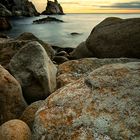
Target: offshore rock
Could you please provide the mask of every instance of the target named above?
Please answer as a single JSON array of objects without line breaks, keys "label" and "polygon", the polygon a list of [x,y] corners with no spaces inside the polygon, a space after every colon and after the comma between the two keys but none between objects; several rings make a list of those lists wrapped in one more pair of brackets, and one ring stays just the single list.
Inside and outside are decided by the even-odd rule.
[{"label": "offshore rock", "polygon": [[56,87],[56,77],[57,69],[48,56],[44,48],[38,42],[34,41],[31,42],[27,44],[17,52],[11,60],[9,64],[9,69],[13,76],[18,80],[21,85],[25,99],[29,104],[33,102],[47,98],[55,89]]},{"label": "offshore rock", "polygon": [[47,5],[46,10],[41,13],[44,15],[64,15],[63,9],[60,4],[59,4],[57,0],[53,1],[55,2],[47,0]]},{"label": "offshore rock", "polygon": [[140,66],[140,62],[130,62],[132,63],[120,64],[116,64],[106,65],[95,70],[90,75],[85,78],[80,79],[58,90],[51,95],[45,100],[46,104],[41,108],[37,111],[34,123],[34,140],[46,139],[51,140],[60,140],[69,139],[77,140],[81,139],[88,140],[98,139],[109,140],[138,140],[140,137],[139,133],[140,111],[140,72],[139,74]]}]

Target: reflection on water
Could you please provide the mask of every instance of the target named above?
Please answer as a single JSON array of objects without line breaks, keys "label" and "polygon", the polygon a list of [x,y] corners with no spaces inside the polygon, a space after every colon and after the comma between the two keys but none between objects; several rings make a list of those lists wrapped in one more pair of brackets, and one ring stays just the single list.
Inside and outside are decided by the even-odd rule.
[{"label": "reflection on water", "polygon": [[[15,37],[19,35],[24,32],[30,32],[34,34],[41,39],[51,44],[62,47],[76,47],[78,44],[86,39],[95,25],[96,25],[100,22],[107,17],[116,17],[125,18],[140,17],[140,14],[69,14],[65,15],[55,16],[55,17],[64,21],[64,23],[57,23],[37,24],[32,24],[33,20],[34,20],[46,17],[46,16],[35,17],[17,18],[11,19],[12,24],[13,26],[12,30],[4,32],[7,34],[12,37]],[[81,34],[76,36],[72,36],[71,33],[74,32],[83,33]]]}]

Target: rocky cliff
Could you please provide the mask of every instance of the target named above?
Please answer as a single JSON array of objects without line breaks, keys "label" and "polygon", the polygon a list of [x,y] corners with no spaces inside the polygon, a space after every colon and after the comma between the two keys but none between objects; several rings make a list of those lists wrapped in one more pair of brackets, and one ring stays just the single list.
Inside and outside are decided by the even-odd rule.
[{"label": "rocky cliff", "polygon": [[0,0],[0,8],[2,9],[0,13],[0,16],[6,17],[9,16],[35,16],[39,15],[39,14],[36,9],[32,2],[30,2],[27,0]]},{"label": "rocky cliff", "polygon": [[63,15],[64,14],[62,6],[59,4],[57,0],[53,1],[55,2],[51,1],[48,0],[47,3],[46,10],[41,13],[44,15],[54,15],[52,14],[59,15]]}]

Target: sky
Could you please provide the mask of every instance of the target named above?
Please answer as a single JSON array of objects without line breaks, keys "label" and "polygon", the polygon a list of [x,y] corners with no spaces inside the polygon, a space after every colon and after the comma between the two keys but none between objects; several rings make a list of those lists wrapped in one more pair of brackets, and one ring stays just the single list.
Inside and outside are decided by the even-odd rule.
[{"label": "sky", "polygon": [[[58,0],[58,1],[61,5],[62,6],[65,13],[140,13],[140,0]],[[35,5],[35,6],[39,12],[41,12],[46,9],[45,8],[47,4],[47,0],[29,0],[32,1]]]}]

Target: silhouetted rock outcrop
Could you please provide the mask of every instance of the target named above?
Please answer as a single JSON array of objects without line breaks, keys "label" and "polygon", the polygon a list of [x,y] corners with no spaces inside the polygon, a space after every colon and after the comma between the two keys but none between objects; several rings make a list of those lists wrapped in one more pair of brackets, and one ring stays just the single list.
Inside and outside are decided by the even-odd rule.
[{"label": "silhouetted rock outcrop", "polygon": [[4,18],[0,18],[0,31],[4,30],[8,30],[12,28],[11,24],[8,19]]},{"label": "silhouetted rock outcrop", "polygon": [[47,5],[46,10],[41,13],[44,15],[50,15],[57,14],[55,15],[59,14],[57,15],[63,15],[64,14],[63,9],[60,4],[59,4],[57,0],[53,1],[55,2],[47,0]]},{"label": "silhouetted rock outcrop", "polygon": [[39,15],[39,14],[36,9],[32,2],[30,2],[27,0],[0,0],[0,8],[4,10],[1,10],[0,15],[1,16],[7,17],[8,16],[35,16]]}]

